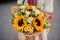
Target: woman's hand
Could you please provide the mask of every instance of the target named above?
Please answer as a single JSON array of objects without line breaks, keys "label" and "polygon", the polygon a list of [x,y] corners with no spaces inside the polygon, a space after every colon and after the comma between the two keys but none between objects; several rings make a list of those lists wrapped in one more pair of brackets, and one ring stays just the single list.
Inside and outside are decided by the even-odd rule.
[{"label": "woman's hand", "polygon": [[51,22],[53,17],[53,13],[51,12],[46,12],[45,17],[48,18],[48,21]]},{"label": "woman's hand", "polygon": [[35,39],[35,35],[37,34],[34,33],[29,33],[26,37],[26,39],[24,40],[34,40]]}]

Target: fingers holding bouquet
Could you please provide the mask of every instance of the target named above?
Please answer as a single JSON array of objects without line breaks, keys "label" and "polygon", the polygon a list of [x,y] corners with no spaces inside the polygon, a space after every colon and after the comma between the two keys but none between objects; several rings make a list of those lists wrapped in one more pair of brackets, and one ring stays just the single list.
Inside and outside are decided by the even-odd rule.
[{"label": "fingers holding bouquet", "polygon": [[37,34],[33,33],[29,33],[26,37],[25,40],[35,40],[35,35]]}]

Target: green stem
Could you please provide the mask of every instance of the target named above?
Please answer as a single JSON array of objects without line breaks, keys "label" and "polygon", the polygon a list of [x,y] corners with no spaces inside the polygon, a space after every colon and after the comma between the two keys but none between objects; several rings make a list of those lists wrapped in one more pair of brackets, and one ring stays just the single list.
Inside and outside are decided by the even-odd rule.
[{"label": "green stem", "polygon": [[25,0],[23,0],[22,4],[24,5]]}]

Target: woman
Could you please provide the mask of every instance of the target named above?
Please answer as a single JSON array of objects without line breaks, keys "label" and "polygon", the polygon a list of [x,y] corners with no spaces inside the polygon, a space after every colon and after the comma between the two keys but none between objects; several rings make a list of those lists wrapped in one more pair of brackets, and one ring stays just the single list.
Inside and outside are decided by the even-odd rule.
[{"label": "woman", "polygon": [[[53,8],[53,0],[38,0],[38,2],[36,3],[41,4],[42,8],[40,9],[45,11],[47,16],[46,16],[51,23],[52,18]],[[23,39],[28,40],[33,40],[35,37],[35,40],[47,40],[47,35],[49,31],[49,29],[45,29],[45,30],[43,33],[39,33],[39,39],[38,36],[34,36],[37,34],[31,33],[29,34],[31,35],[27,35],[27,36],[20,32],[19,31],[18,36],[19,40],[25,40]],[[12,7],[11,11],[12,13],[16,13],[18,9],[17,5],[16,7],[15,5],[14,7]],[[23,1],[21,0],[16,1],[18,2],[18,4]],[[26,5],[27,1],[27,0],[25,2]],[[43,37],[42,38],[42,36],[43,36]],[[25,37],[26,37],[26,38],[25,39]]]}]

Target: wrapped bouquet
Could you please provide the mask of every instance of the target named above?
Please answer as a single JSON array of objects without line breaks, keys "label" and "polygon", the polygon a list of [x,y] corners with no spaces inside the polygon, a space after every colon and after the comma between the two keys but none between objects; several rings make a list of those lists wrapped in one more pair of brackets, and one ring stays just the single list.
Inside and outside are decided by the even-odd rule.
[{"label": "wrapped bouquet", "polygon": [[[41,33],[46,32],[46,34],[47,34],[50,27],[50,21],[49,23],[48,19],[45,14],[47,13],[42,10],[41,9],[41,5],[39,4],[34,4],[36,5],[30,4],[28,3],[24,5],[24,0],[23,2],[18,4],[16,10],[14,8],[15,12],[12,11],[13,15],[12,13],[12,22],[11,20],[12,24],[12,25],[16,31],[23,33],[25,35],[29,35],[29,33],[33,33],[37,34]],[[35,40],[34,38],[33,40]],[[48,31],[45,31],[46,30]]]}]

